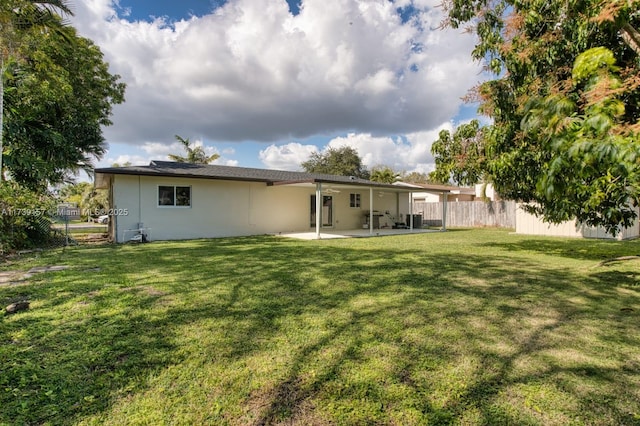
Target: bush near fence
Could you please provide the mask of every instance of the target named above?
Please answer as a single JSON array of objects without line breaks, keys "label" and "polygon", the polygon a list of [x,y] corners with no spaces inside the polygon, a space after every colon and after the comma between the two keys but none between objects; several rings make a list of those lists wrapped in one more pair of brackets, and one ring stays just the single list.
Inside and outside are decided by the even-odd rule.
[{"label": "bush near fence", "polygon": [[63,241],[60,232],[52,229],[53,218],[55,210],[55,204],[53,198],[46,194],[39,194],[22,187],[11,181],[0,182],[0,254],[16,250],[48,247],[60,245]]},{"label": "bush near fence", "polygon": [[[515,228],[516,220],[516,201],[470,201],[448,202],[447,208],[446,227],[492,227]],[[413,214],[422,214],[423,220],[423,224],[427,226],[442,226],[442,218],[443,202],[415,202],[413,209]]]}]

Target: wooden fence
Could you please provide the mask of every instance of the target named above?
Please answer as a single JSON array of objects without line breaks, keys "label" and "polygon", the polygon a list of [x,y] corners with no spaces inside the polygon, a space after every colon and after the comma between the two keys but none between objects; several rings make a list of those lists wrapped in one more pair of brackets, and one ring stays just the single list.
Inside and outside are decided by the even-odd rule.
[{"label": "wooden fence", "polygon": [[[460,202],[447,202],[447,227],[498,227],[515,228],[516,224],[516,203],[513,201],[460,201]],[[442,216],[443,202],[415,202],[413,208],[413,214],[422,214],[423,224],[426,226],[442,226]]]}]

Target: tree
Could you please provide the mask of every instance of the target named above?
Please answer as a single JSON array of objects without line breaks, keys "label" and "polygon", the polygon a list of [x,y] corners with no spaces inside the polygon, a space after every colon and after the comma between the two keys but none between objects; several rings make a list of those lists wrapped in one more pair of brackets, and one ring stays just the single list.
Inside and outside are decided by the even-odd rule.
[{"label": "tree", "polygon": [[56,34],[33,32],[24,36],[20,52],[24,60],[12,62],[7,71],[7,89],[5,93],[5,123],[6,167],[14,180],[33,189],[41,188],[68,180],[70,175],[82,169],[91,174],[93,169],[92,158],[101,158],[105,151],[102,126],[110,125],[111,105],[123,102],[125,85],[119,82],[119,76],[110,74],[101,52],[90,40],[77,36],[75,29],[65,26],[66,39]]},{"label": "tree", "polygon": [[439,183],[446,184],[453,182],[458,185],[468,186],[478,183],[482,178],[484,167],[483,133],[478,120],[473,120],[469,123],[462,124],[455,129],[453,137],[448,130],[442,130],[439,134],[439,139],[432,144],[431,150],[434,156],[436,164],[436,169],[429,177]]},{"label": "tree", "polygon": [[537,185],[537,191],[545,195],[545,202],[531,205],[529,210],[556,222],[579,216],[587,224],[604,224],[610,232],[616,232],[618,224],[626,227],[631,226],[636,216],[635,208],[628,202],[640,200],[640,168],[638,162],[640,151],[638,134],[628,129],[623,121],[626,109],[618,91],[622,83],[613,53],[604,47],[590,49],[578,56],[573,69],[574,85],[581,86],[582,92],[578,99],[562,92],[542,99],[532,99],[526,107],[522,127],[525,136],[543,137],[542,148],[553,153],[549,161],[543,164],[543,171]]},{"label": "tree", "polygon": [[428,174],[415,171],[407,173],[403,172],[400,177],[400,180],[407,183],[412,183],[423,184],[432,183],[436,182],[431,178],[430,178]]},{"label": "tree", "polygon": [[58,192],[59,198],[66,202],[75,203],[80,209],[83,217],[101,215],[104,211],[108,210],[108,191],[104,189],[95,189],[94,185],[88,182],[80,182],[63,185]]},{"label": "tree", "polygon": [[52,237],[50,212],[55,211],[55,200],[48,192],[35,192],[19,185],[14,181],[0,181],[0,253],[6,251],[40,246],[49,243]]},{"label": "tree", "polygon": [[355,149],[347,146],[337,148],[329,148],[324,153],[316,152],[312,153],[309,159],[300,165],[307,173],[317,173],[338,175],[345,176],[353,176],[365,179],[369,179],[369,171],[363,166],[362,161]]},{"label": "tree", "polygon": [[177,162],[184,163],[204,164],[208,164],[214,161],[220,157],[218,153],[208,156],[202,146],[198,146],[192,147],[190,142],[188,138],[186,140],[178,135],[175,135],[175,137],[183,146],[187,154],[186,157],[174,154],[168,154],[169,158]]},{"label": "tree", "polygon": [[70,202],[80,204],[80,200],[82,199],[84,193],[88,192],[89,190],[93,188],[92,184],[88,182],[80,182],[76,183],[71,183],[61,186],[57,192],[59,198],[66,202]]},{"label": "tree", "polygon": [[370,180],[383,183],[387,183],[391,184],[398,181],[400,177],[400,173],[395,172],[394,170],[387,166],[379,166],[373,168],[370,174]]},{"label": "tree", "polygon": [[4,101],[4,83],[5,71],[12,60],[22,59],[18,53],[23,41],[22,36],[31,30],[50,31],[64,35],[63,26],[63,21],[59,18],[59,14],[73,15],[65,0],[5,0],[0,7],[0,141],[0,181],[4,180],[3,167]]},{"label": "tree", "polygon": [[639,203],[638,185],[640,114],[640,36],[636,29],[640,23],[639,0],[552,0],[538,1],[502,0],[445,0],[449,26],[457,27],[470,24],[479,38],[472,57],[485,61],[487,69],[497,77],[480,85],[467,98],[480,103],[479,111],[492,118],[494,124],[484,129],[480,139],[486,158],[481,169],[502,197],[527,203],[531,211],[554,223],[573,218],[586,224],[604,226],[609,232],[616,233],[620,226],[629,226],[636,214],[628,203]]}]

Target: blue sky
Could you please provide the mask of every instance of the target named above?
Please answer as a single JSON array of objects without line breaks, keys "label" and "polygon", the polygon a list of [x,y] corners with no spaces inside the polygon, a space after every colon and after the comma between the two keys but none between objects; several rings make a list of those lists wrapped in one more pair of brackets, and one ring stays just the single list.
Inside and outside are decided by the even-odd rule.
[{"label": "blue sky", "polygon": [[434,168],[430,147],[441,129],[452,129],[455,124],[475,117],[475,106],[465,106],[460,98],[482,78],[480,66],[469,59],[474,39],[458,30],[437,30],[442,18],[439,0],[187,0],[94,0],[75,3],[72,22],[82,35],[93,40],[100,48],[111,68],[127,85],[126,102],[114,108],[113,125],[103,129],[110,150],[97,164],[98,168],[128,161],[138,165],[182,151],[174,138],[176,134],[221,155],[218,164],[294,170],[313,152],[346,145],[357,149],[366,166],[387,165],[397,170],[428,172]]},{"label": "blue sky", "polygon": [[[193,16],[202,16],[210,13],[220,6],[224,4],[225,0],[182,0],[178,1],[164,0],[121,0],[119,4],[121,8],[125,9],[130,8],[130,13],[129,18],[133,20],[147,20],[152,16],[167,16],[173,20],[188,19]],[[299,10],[298,0],[286,0],[292,14],[297,14]]]}]

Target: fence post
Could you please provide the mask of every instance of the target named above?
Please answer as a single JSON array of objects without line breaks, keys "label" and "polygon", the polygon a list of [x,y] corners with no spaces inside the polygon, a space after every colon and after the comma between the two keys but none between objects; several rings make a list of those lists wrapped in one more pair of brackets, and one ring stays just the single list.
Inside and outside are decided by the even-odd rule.
[{"label": "fence post", "polygon": [[65,246],[69,246],[69,220],[68,207],[65,206],[64,209],[65,230]]}]

